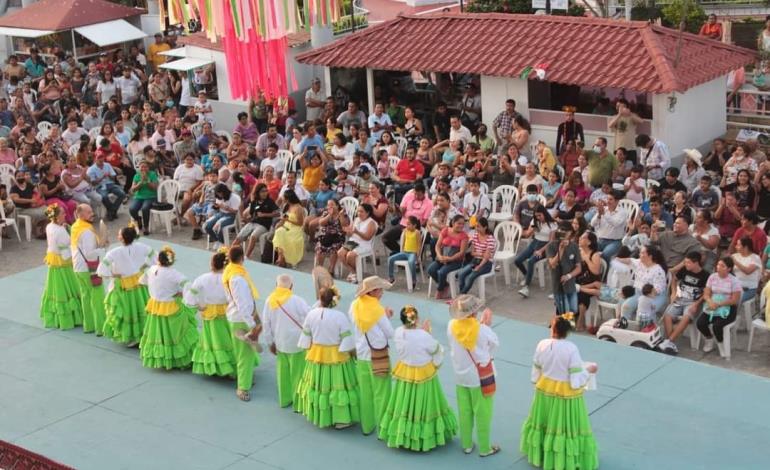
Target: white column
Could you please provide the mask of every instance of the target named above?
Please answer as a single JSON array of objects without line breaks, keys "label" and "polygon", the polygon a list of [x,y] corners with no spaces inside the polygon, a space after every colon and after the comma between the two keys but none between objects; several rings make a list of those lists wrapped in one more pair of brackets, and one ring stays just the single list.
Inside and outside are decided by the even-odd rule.
[{"label": "white column", "polygon": [[371,113],[373,112],[375,104],[374,85],[373,69],[367,67],[366,71],[367,93],[368,108],[368,112]]},{"label": "white column", "polygon": [[323,70],[323,82],[326,96],[332,96],[332,92],[333,92],[332,88],[331,77],[331,68],[324,65]]}]

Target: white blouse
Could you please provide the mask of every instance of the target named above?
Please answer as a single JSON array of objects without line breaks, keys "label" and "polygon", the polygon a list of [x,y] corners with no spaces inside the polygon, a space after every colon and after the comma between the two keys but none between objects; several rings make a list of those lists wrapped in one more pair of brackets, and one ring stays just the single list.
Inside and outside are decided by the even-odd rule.
[{"label": "white blouse", "polygon": [[71,241],[70,236],[65,227],[54,223],[49,223],[46,228],[47,252],[59,255],[65,260],[71,259]]},{"label": "white blouse", "polygon": [[548,338],[539,342],[534,353],[531,379],[534,384],[543,376],[558,381],[570,383],[571,388],[578,389],[586,385],[591,375],[585,369],[577,347],[573,342]]},{"label": "white blouse", "polygon": [[662,267],[657,264],[647,267],[638,259],[631,259],[631,263],[634,273],[634,288],[640,291],[645,284],[650,284],[655,288],[659,295],[667,292],[667,279],[666,274]]},{"label": "white blouse", "polygon": [[373,244],[376,234],[377,224],[372,217],[368,217],[365,221],[361,221],[357,216],[353,223],[353,229],[361,233],[366,233],[368,226],[374,224],[375,231],[371,239],[365,240],[357,234],[355,233],[351,235],[350,240],[355,242],[359,245],[356,250],[357,253],[371,253],[373,249]]},{"label": "white blouse", "polygon": [[256,303],[249,286],[246,280],[240,276],[234,276],[229,283],[229,289],[225,289],[228,301],[228,305],[226,313],[229,322],[234,323],[242,322],[247,324],[250,329],[257,325],[253,316],[256,312]]},{"label": "white blouse", "polygon": [[138,273],[155,262],[155,252],[152,247],[140,242],[134,242],[130,245],[123,245],[109,250],[100,263],[97,269],[97,274],[104,278],[111,278],[108,288],[110,291],[114,286],[114,278],[132,276]]},{"label": "white blouse", "polygon": [[408,329],[402,326],[396,329],[394,335],[395,348],[398,360],[409,366],[416,367],[424,366],[432,362],[436,366],[440,366],[443,361],[444,349],[432,335],[426,331],[420,328],[412,329]]},{"label": "white blouse", "polygon": [[499,344],[499,340],[497,336],[491,328],[485,325],[481,324],[475,347],[472,351],[466,349],[456,341],[451,331],[451,326],[455,320],[450,320],[447,329],[447,333],[452,364],[457,385],[465,387],[480,387],[480,381],[477,368],[475,364],[486,365],[493,359],[494,353]]},{"label": "white blouse", "polygon": [[337,310],[319,307],[309,311],[305,320],[302,333],[298,342],[298,346],[303,349],[309,349],[313,343],[326,346],[339,345],[338,350],[342,352],[352,351],[356,346],[351,331],[351,323],[345,314]]},{"label": "white blouse", "polygon": [[757,289],[759,285],[762,269],[762,265],[761,258],[756,254],[752,253],[748,256],[744,256],[739,253],[734,253],[732,256],[733,260],[745,266],[749,267],[753,265],[757,268],[750,274],[745,273],[736,267],[733,269],[733,273],[744,289]]},{"label": "white blouse", "polygon": [[147,269],[140,279],[140,283],[147,285],[150,297],[161,302],[173,301],[177,294],[183,291],[185,285],[189,282],[183,274],[171,267],[164,267],[156,264]]},{"label": "white blouse", "polygon": [[184,290],[183,297],[185,304],[201,309],[205,309],[209,305],[220,305],[228,303],[227,295],[222,282],[222,272],[208,272],[197,277],[193,282],[186,285]]},{"label": "white blouse", "polygon": [[371,352],[369,342],[375,349],[381,349],[388,346],[389,339],[393,338],[394,330],[387,315],[383,314],[376,324],[373,325],[365,335],[358,328],[353,318],[352,306],[349,312],[349,318],[352,325],[352,329],[355,340],[357,360],[371,361]]},{"label": "white blouse", "polygon": [[291,354],[301,351],[301,349],[298,345],[302,331],[302,327],[310,309],[306,302],[300,297],[296,295],[292,295],[284,304],[275,309],[271,309],[266,301],[265,303],[261,318],[263,328],[262,335],[263,342],[268,345],[275,343],[276,348],[279,352]]}]

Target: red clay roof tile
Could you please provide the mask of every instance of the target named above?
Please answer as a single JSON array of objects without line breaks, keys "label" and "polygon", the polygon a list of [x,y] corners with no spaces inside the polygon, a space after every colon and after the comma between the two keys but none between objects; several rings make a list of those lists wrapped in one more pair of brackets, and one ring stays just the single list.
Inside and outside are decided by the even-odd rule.
[{"label": "red clay roof tile", "polygon": [[22,9],[0,17],[0,26],[4,27],[26,29],[33,29],[47,31],[62,31],[113,20],[128,18],[146,13],[144,9],[129,7],[103,0],[41,0]]},{"label": "red clay roof tile", "polygon": [[593,18],[533,15],[499,14],[440,13],[420,16],[400,15],[395,19],[363,30],[325,46],[299,55],[296,59],[302,63],[349,68],[368,68],[384,70],[447,72],[460,72],[517,78],[525,67],[548,63],[546,79],[553,82],[587,86],[609,86],[642,92],[663,93],[683,91],[726,74],[730,71],[755,61],[755,52],[687,33],[683,34],[678,66],[673,66],[680,32],[644,22],[631,22]]}]

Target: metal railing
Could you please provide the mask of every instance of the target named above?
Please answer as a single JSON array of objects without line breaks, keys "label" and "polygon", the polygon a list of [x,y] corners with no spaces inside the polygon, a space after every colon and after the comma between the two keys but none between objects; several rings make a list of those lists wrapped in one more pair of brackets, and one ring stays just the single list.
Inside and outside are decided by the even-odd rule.
[{"label": "metal railing", "polygon": [[369,25],[368,17],[371,11],[361,6],[361,0],[352,0],[352,15],[343,15],[334,26],[334,35],[344,34],[365,28]]}]

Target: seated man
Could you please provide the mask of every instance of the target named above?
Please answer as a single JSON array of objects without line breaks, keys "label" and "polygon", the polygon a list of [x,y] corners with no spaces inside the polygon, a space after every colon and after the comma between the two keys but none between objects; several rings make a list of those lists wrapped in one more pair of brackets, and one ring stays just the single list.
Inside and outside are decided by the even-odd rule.
[{"label": "seated man", "polygon": [[671,302],[664,312],[663,320],[665,331],[665,338],[659,347],[662,351],[675,354],[679,351],[674,341],[685,331],[690,322],[695,321],[700,313],[703,300],[703,295],[709,275],[701,266],[701,254],[695,250],[686,254],[683,268],[678,271],[672,281],[672,291]]},{"label": "seated man", "polygon": [[296,172],[286,172],[286,182],[281,188],[276,204],[281,208],[285,202],[283,196],[286,190],[292,189],[300,200],[303,205],[306,206],[310,195],[297,181]]},{"label": "seated man", "polygon": [[[105,162],[104,154],[96,152],[94,164],[88,168],[87,175],[94,188],[100,195],[107,212],[106,217],[108,221],[114,220],[118,217],[117,213],[121,205],[127,197],[124,191],[115,181],[117,174],[110,164]],[[114,198],[114,200],[110,198],[111,194]]]},{"label": "seated man", "polygon": [[395,192],[395,201],[398,205],[406,193],[415,186],[415,181],[423,179],[425,168],[416,158],[416,151],[414,147],[408,147],[405,153],[405,157],[398,162],[392,177],[395,184],[394,190]]},{"label": "seated man", "polygon": [[618,201],[622,198],[622,193],[618,191],[614,191],[607,196],[606,202],[599,201],[597,207],[597,213],[590,222],[592,227],[595,229],[598,240],[598,248],[602,253],[602,258],[609,264],[610,260],[617,252],[620,248],[622,240],[625,234],[628,217],[626,211],[619,207]]},{"label": "seated man", "polygon": [[689,225],[687,221],[684,217],[677,217],[673,225],[672,230],[661,231],[653,228],[651,231],[651,237],[652,245],[659,248],[664,258],[669,271],[674,274],[684,267],[685,256],[689,253],[694,252],[700,252],[701,248],[701,244],[692,235],[689,231]]}]

